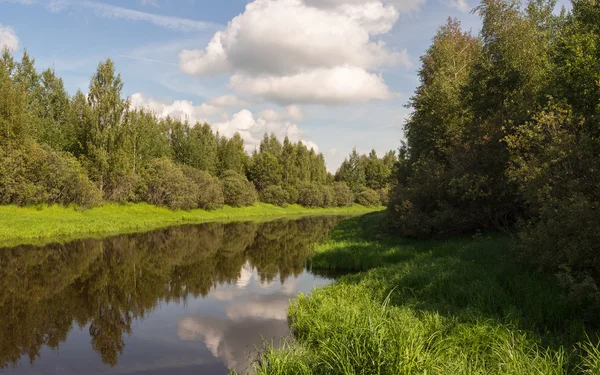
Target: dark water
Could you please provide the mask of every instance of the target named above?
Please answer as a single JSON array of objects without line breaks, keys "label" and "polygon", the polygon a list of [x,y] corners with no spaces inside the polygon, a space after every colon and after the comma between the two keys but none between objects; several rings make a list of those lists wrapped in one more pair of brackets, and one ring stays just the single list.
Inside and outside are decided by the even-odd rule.
[{"label": "dark water", "polygon": [[263,339],[276,340],[287,335],[286,314],[289,299],[300,292],[307,292],[330,281],[306,271],[306,262],[314,243],[323,239],[342,218],[328,216],[258,223],[207,224],[177,227],[140,234],[120,236],[100,240],[92,239],[42,247],[24,246],[0,250],[0,373],[15,374],[228,374],[228,366],[242,372],[246,367],[247,358]]}]

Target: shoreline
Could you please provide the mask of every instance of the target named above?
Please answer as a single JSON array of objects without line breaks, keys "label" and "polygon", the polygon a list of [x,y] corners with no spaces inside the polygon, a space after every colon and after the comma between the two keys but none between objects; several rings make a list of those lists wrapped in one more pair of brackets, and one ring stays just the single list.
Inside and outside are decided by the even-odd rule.
[{"label": "shoreline", "polygon": [[107,204],[89,209],[82,209],[77,207],[51,206],[32,207],[0,206],[0,248],[7,248],[22,245],[35,245],[40,246],[50,243],[65,242],[85,238],[98,238],[153,230],[172,226],[219,221],[227,222],[266,219],[288,218],[313,215],[360,214],[383,210],[385,207],[364,207],[356,204],[348,207],[308,208],[297,205],[291,205],[285,208],[263,203],[259,203],[252,206],[235,208],[227,206],[211,211],[198,209],[187,211],[176,211],[143,203]]}]

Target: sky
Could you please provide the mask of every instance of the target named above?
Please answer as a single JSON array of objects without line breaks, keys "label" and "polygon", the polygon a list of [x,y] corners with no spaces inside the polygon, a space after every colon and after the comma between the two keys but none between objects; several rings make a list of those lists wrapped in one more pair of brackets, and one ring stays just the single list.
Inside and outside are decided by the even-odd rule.
[{"label": "sky", "polygon": [[256,147],[265,132],[274,133],[281,139],[287,135],[293,142],[301,141],[324,154],[328,169],[334,172],[354,146],[363,154],[375,149],[379,155],[399,147],[403,138],[402,125],[411,112],[404,107],[418,84],[419,57],[426,51],[437,29],[451,16],[460,19],[464,29],[477,33],[480,27],[479,17],[471,12],[476,0],[121,0],[0,0],[0,45],[8,46],[19,57],[25,48],[35,59],[39,71],[51,66],[64,81],[66,89],[73,95],[78,89],[87,92],[90,78],[100,61],[111,58],[124,82],[123,94],[130,98],[132,106],[149,108],[159,115],[186,118],[192,123],[205,121],[227,137],[240,131],[249,152]]}]

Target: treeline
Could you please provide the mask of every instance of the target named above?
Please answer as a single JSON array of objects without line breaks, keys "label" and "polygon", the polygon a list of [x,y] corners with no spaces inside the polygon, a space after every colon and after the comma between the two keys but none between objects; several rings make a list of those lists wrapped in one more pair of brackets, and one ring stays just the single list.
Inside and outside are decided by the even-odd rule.
[{"label": "treeline", "polygon": [[[132,108],[128,99],[122,97],[123,83],[110,59],[100,63],[90,82],[88,94],[77,92],[73,97],[67,93],[61,79],[50,69],[38,74],[34,66],[34,60],[25,52],[20,62],[15,60],[9,50],[4,50],[0,63],[0,198],[0,204],[30,205],[35,204],[75,204],[87,207],[106,201],[123,202],[145,202],[177,209],[214,209],[224,205],[245,206],[261,201],[282,206],[298,203],[308,207],[349,206],[356,202],[367,205],[381,204],[380,192],[369,189],[383,189],[388,185],[371,182],[371,177],[381,179],[379,172],[367,174],[356,182],[346,173],[339,173],[336,179],[327,171],[323,155],[310,149],[301,142],[293,143],[286,137],[282,142],[273,135],[266,135],[252,155],[246,153],[243,139],[236,133],[231,139],[214,132],[208,124],[195,124],[171,118],[162,118],[146,110]],[[362,158],[378,165],[386,160],[388,181],[391,173],[390,164],[395,157],[392,153],[379,160],[376,156]]]},{"label": "treeline", "polygon": [[420,84],[409,104],[414,113],[405,126],[406,142],[402,148],[391,204],[396,231],[407,236],[425,236],[475,232],[479,230],[500,229],[513,232],[523,240],[518,253],[541,269],[558,273],[576,303],[600,303],[598,284],[600,276],[600,69],[600,6],[594,0],[574,0],[572,11],[554,14],[555,1],[533,0],[525,4],[517,1],[485,0],[475,10],[482,18],[482,30],[478,37],[462,30],[458,21],[451,20],[439,30],[430,47],[421,59]]}]

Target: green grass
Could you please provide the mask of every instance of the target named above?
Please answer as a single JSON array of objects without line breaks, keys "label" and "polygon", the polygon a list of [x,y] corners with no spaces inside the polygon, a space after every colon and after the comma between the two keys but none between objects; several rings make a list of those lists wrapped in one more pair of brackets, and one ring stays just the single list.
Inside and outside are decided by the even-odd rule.
[{"label": "green grass", "polygon": [[377,229],[384,218],[383,213],[374,213],[346,220],[337,227],[328,241],[317,246],[312,265],[314,272],[349,272],[330,286],[318,289],[309,295],[301,295],[292,302],[289,311],[289,324],[294,335],[292,341],[281,349],[265,347],[254,364],[256,374],[516,374],[600,374],[600,351],[594,326],[599,317],[589,318],[584,307],[568,306],[564,293],[553,275],[541,274],[516,261],[512,250],[515,240],[501,236],[479,236],[441,241],[411,241],[380,233]]},{"label": "green grass", "polygon": [[0,247],[11,246],[22,244],[43,244],[48,242],[63,241],[84,237],[99,236],[120,233],[134,232],[181,224],[211,221],[234,221],[296,215],[349,214],[365,213],[383,208],[369,208],[358,205],[336,208],[307,208],[296,205],[292,205],[284,208],[262,203],[253,206],[240,208],[227,207],[211,211],[198,210],[184,211],[175,211],[146,204],[109,204],[86,210],[73,207],[52,206],[32,207],[0,206]]}]

